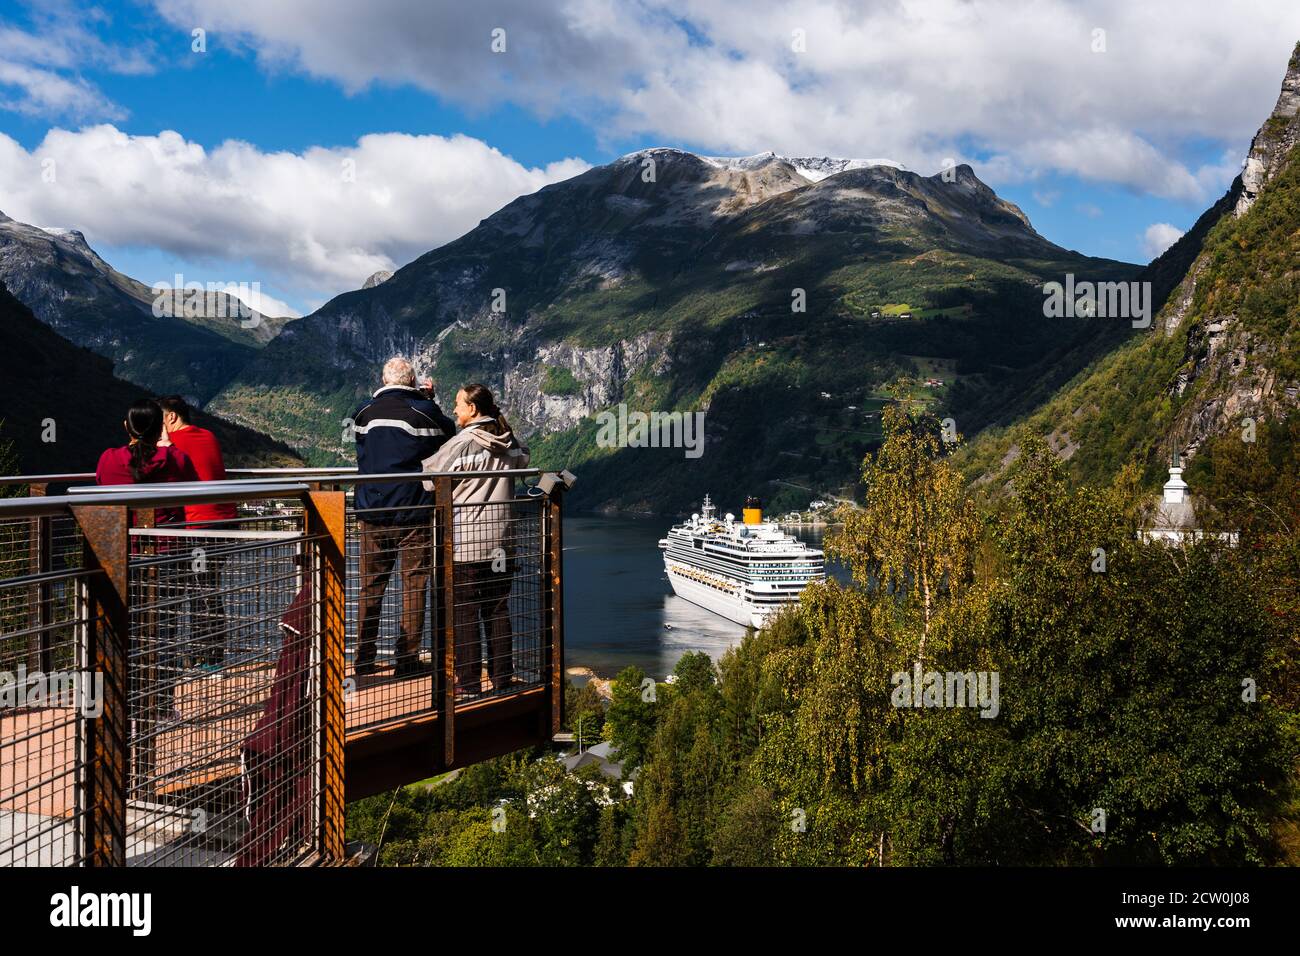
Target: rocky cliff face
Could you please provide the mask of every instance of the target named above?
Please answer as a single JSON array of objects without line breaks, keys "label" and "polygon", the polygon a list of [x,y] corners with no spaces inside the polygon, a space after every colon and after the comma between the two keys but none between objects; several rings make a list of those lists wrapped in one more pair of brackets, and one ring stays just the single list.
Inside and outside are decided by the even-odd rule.
[{"label": "rocky cliff face", "polygon": [[[1289,407],[1296,407],[1294,382],[1278,353],[1288,345],[1251,327],[1236,310],[1219,307],[1208,294],[1197,295],[1208,262],[1204,253],[1192,265],[1162,323],[1166,335],[1174,335],[1199,302],[1203,305],[1197,321],[1187,330],[1182,365],[1168,391],[1171,399],[1188,398],[1187,404],[1178,414],[1166,446],[1182,449],[1190,460],[1210,436],[1241,427],[1243,421],[1281,415]],[[1237,196],[1232,215],[1238,220],[1250,214],[1263,193],[1278,184],[1297,159],[1297,145],[1300,141],[1300,44],[1296,44],[1276,106],[1252,141],[1245,167],[1228,194]],[[1300,245],[1294,238],[1300,223],[1293,222],[1291,236],[1279,235],[1278,240],[1291,245],[1291,270],[1300,259]],[[1239,248],[1237,255],[1250,255]]]},{"label": "rocky cliff face", "polygon": [[1069,435],[1068,458],[1078,474],[1094,477],[1112,472],[1127,462],[1143,462],[1154,480],[1175,450],[1191,460],[1210,438],[1227,433],[1250,434],[1250,421],[1278,420],[1300,406],[1300,192],[1300,43],[1289,63],[1278,104],[1253,140],[1248,163],[1227,192],[1179,242],[1149,266],[1142,277],[1152,282],[1155,299],[1164,303],[1149,333],[1130,340],[1007,433],[982,439],[968,454],[969,473],[984,484],[1004,475],[1021,430],[1052,436]]},{"label": "rocky cliff face", "polygon": [[[540,343],[531,347],[532,357],[522,357],[503,370],[505,403],[530,433],[548,434],[570,428],[599,411],[624,400],[629,377],[638,371],[657,376],[670,374],[672,367],[672,337],[667,333],[648,332],[607,346],[585,348],[567,343]],[[564,371],[577,384],[572,392],[559,392],[554,386],[547,388],[552,369]]]},{"label": "rocky cliff face", "polygon": [[1297,44],[1286,73],[1275,109],[1253,140],[1241,176],[1242,191],[1235,207],[1235,215],[1240,217],[1248,210],[1267,183],[1277,175],[1280,167],[1300,139],[1300,44]]}]

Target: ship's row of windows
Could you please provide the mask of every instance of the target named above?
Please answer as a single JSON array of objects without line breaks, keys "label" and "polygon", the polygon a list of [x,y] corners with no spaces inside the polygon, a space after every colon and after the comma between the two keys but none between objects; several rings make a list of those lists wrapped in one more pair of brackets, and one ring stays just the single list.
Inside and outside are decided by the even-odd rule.
[{"label": "ship's row of windows", "polygon": [[793,588],[798,589],[813,581],[823,579],[820,575],[799,574],[781,575],[753,575],[737,574],[727,569],[697,565],[690,565],[703,571],[721,574],[730,579],[736,580],[737,584],[764,585],[776,588]]},{"label": "ship's row of windows", "polygon": [[726,586],[716,583],[711,579],[702,574],[697,573],[693,573],[689,570],[681,567],[674,567],[675,571],[693,582],[721,591],[731,596],[735,596],[736,590],[734,586]]},{"label": "ship's row of windows", "polygon": [[676,545],[685,550],[705,551],[730,558],[734,557],[745,560],[745,563],[783,563],[803,561],[813,562],[820,561],[821,557],[816,557],[801,549],[773,550],[759,551],[730,548],[704,542],[701,538],[692,540],[688,549],[687,543],[679,540],[669,539],[670,546]]},{"label": "ship's row of windows", "polygon": [[[758,551],[738,545],[714,541],[708,543],[708,550],[723,553],[729,557],[733,555],[747,557],[762,554],[771,554],[771,551]],[[693,537],[690,541],[692,549],[699,551],[706,550],[706,543],[704,539]],[[799,554],[803,552],[791,548],[788,553],[792,554]],[[670,542],[681,540],[669,538]]]},{"label": "ship's row of windows", "polygon": [[[767,574],[779,574],[794,575],[802,573],[809,574],[818,574],[824,569],[824,562],[815,560],[771,562],[747,562],[733,560],[731,555],[712,553],[693,553],[688,560],[704,566],[711,566],[726,573],[733,573],[739,576]],[[668,553],[681,559],[681,555],[670,549]]]},{"label": "ship's row of windows", "polygon": [[724,574],[732,578],[738,579],[738,583],[746,583],[752,585],[766,585],[777,588],[785,588],[789,587],[800,588],[814,580],[822,580],[820,575],[799,574],[777,575],[755,575],[735,574],[726,569],[702,567],[703,570]]}]

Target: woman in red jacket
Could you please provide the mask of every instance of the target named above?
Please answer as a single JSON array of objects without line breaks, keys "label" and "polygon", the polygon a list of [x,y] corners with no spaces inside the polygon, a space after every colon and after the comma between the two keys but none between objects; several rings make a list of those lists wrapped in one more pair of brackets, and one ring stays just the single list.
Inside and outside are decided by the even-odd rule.
[{"label": "woman in red jacket", "polygon": [[[160,405],[152,399],[137,400],[129,409],[123,424],[129,438],[128,445],[108,449],[102,454],[96,469],[96,484],[110,485],[183,481],[199,481],[198,476],[188,456],[173,446],[159,446],[163,431],[163,414]],[[182,523],[185,519],[183,506],[155,509],[155,525]]]},{"label": "woman in red jacket", "polygon": [[[96,483],[102,485],[196,481],[198,477],[189,458],[177,448],[159,445],[163,431],[163,410],[155,400],[145,398],[137,401],[130,408],[123,424],[129,438],[128,445],[107,449],[101,456],[96,471]],[[165,610],[157,614],[148,634],[137,638],[133,653],[152,654],[156,662],[155,678],[150,689],[137,686],[137,675],[132,667],[131,696],[135,699],[152,699],[152,719],[169,726],[181,720],[181,715],[174,705],[175,689],[181,670],[177,623],[173,620],[174,610]],[[184,507],[155,508],[155,525],[184,523]],[[170,590],[179,569],[173,562],[157,567],[155,574],[165,577],[167,582],[153,584],[158,595]],[[156,555],[173,550],[173,543],[166,538],[156,538],[151,552]],[[132,706],[132,721],[146,714]],[[132,552],[136,551],[133,537]]]}]

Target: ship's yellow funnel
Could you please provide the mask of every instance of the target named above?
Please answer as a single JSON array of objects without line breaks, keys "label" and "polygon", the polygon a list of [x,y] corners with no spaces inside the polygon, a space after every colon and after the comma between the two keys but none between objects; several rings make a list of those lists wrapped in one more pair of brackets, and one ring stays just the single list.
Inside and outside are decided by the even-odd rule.
[{"label": "ship's yellow funnel", "polygon": [[760,499],[751,496],[746,498],[742,513],[744,525],[756,525],[762,523],[762,504]]}]

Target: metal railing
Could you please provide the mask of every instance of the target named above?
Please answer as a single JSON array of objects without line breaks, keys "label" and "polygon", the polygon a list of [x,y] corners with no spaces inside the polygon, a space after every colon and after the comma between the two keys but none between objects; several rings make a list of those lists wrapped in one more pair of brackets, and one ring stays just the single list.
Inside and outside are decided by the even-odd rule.
[{"label": "metal railing", "polygon": [[[297,481],[276,470],[218,483],[72,488],[66,496],[42,497],[50,482],[78,476],[26,476],[34,497],[0,500],[0,865],[266,865],[341,856],[343,800],[422,771],[411,760],[381,762],[388,736],[416,749],[437,770],[548,738],[559,726],[563,666],[559,494],[524,493],[489,505],[455,501],[458,480],[493,476],[513,480],[541,476],[535,469],[473,474],[361,476],[338,469],[319,469]],[[356,509],[352,492],[360,483],[430,479],[432,500],[401,509]],[[234,502],[238,516],[220,521],[158,522],[179,508]],[[499,710],[512,729],[494,745],[490,730]],[[359,768],[345,784],[344,765]]]}]

